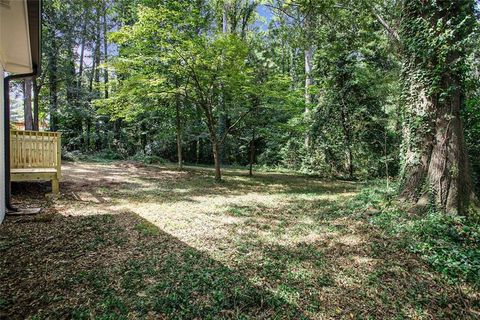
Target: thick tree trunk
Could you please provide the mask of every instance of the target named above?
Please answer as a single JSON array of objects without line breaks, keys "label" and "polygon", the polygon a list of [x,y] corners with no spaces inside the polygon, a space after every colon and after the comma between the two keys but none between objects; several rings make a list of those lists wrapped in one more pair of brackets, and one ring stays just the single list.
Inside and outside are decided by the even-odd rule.
[{"label": "thick tree trunk", "polygon": [[[464,21],[474,21],[473,2],[427,2],[423,4],[413,0],[405,1],[403,23],[401,37],[410,41],[404,41],[405,74],[405,88],[406,104],[403,128],[403,164],[401,198],[414,204],[416,209],[424,210],[428,208],[450,214],[468,214],[471,208],[479,205],[473,192],[472,181],[460,114],[463,101],[462,82],[464,57],[468,55],[463,41],[473,30],[473,24]],[[425,26],[416,24],[417,17],[429,23]],[[444,19],[449,19],[450,24],[438,23]],[[428,48],[419,47],[419,44],[427,44]],[[435,30],[436,34],[432,35],[430,30]],[[425,28],[420,33],[418,28]]]},{"label": "thick tree trunk", "polygon": [[[441,101],[437,98],[428,96],[425,89],[419,91],[416,108],[411,109],[406,117],[407,121],[404,125],[404,147],[406,151],[404,162],[401,199],[415,203],[417,209],[423,210],[429,205],[452,214],[466,213],[472,200],[475,204],[476,199],[473,193],[473,187],[460,114],[462,95],[460,89],[455,90],[447,101]],[[415,128],[414,122],[418,123],[419,115],[423,115],[423,127]],[[446,83],[452,84],[452,79],[446,79]],[[418,85],[412,84],[418,89]]]},{"label": "thick tree trunk", "polygon": [[41,87],[38,85],[37,80],[35,77],[33,80],[33,95],[34,93],[33,102],[33,130],[35,131],[39,131],[39,92]]},{"label": "thick tree trunk", "polygon": [[30,79],[25,79],[23,84],[24,100],[24,116],[25,130],[33,130],[33,126],[32,107],[32,80]]}]

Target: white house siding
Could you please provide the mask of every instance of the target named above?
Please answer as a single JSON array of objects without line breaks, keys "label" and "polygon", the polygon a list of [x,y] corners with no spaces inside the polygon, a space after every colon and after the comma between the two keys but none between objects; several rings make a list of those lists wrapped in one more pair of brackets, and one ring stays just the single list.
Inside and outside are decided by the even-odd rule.
[{"label": "white house siding", "polygon": [[32,72],[32,62],[28,21],[27,3],[26,0],[0,0],[0,97],[0,224],[5,216],[5,207],[6,203],[5,194],[5,186],[4,139],[4,128],[6,119],[4,119],[4,103],[3,86],[4,72],[14,73],[28,73]]},{"label": "white house siding", "polygon": [[5,123],[4,114],[3,110],[4,110],[4,90],[3,86],[4,72],[3,67],[0,60],[0,223],[2,222],[5,216],[5,174],[4,151],[4,127]]}]

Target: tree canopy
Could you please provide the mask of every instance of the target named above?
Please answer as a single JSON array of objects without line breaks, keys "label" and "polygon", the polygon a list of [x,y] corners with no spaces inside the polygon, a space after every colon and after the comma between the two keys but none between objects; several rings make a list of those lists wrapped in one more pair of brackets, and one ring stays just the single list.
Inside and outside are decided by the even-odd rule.
[{"label": "tree canopy", "polygon": [[93,153],[112,158],[176,161],[181,169],[184,164],[215,164],[215,178],[221,181],[221,165],[234,165],[252,169],[261,167],[289,169],[320,176],[353,179],[384,178],[387,184],[398,176],[400,197],[418,209],[433,208],[452,213],[466,214],[477,207],[475,192],[479,188],[478,109],[478,21],[474,0],[463,0],[452,3],[431,1],[268,0],[201,0],[69,1],[49,0],[44,2],[43,71],[33,84],[38,103],[33,109],[34,119],[64,133],[65,154]]}]

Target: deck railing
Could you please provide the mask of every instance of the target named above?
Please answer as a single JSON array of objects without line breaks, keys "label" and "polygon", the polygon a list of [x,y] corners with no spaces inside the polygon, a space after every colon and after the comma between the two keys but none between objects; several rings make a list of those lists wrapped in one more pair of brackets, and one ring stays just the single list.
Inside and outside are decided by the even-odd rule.
[{"label": "deck railing", "polygon": [[58,192],[58,182],[61,177],[61,134],[57,132],[30,131],[10,130],[10,164],[12,181],[47,180],[52,180],[52,188],[54,193]]},{"label": "deck railing", "polygon": [[11,130],[11,168],[59,168],[61,163],[61,134],[57,132],[24,131],[23,131]]}]

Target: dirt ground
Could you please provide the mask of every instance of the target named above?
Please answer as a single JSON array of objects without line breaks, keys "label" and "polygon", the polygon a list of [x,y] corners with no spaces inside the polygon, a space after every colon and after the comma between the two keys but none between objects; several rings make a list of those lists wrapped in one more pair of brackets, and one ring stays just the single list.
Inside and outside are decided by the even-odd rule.
[{"label": "dirt ground", "polygon": [[253,178],[238,170],[226,170],[224,183],[215,183],[210,169],[188,168],[181,172],[170,166],[147,166],[130,162],[107,163],[68,163],[64,165],[60,197],[54,200],[43,195],[50,190],[48,183],[16,183],[13,187],[15,204],[20,207],[43,207],[42,213],[36,216],[8,217],[0,229],[0,319],[64,319],[215,319],[219,318],[252,319],[408,318],[417,319],[479,319],[480,302],[478,291],[464,283],[451,283],[432,271],[416,256],[406,252],[398,246],[399,239],[390,239],[364,221],[365,214],[352,211],[347,204],[363,185],[359,183],[321,180],[292,174],[260,173]]}]

